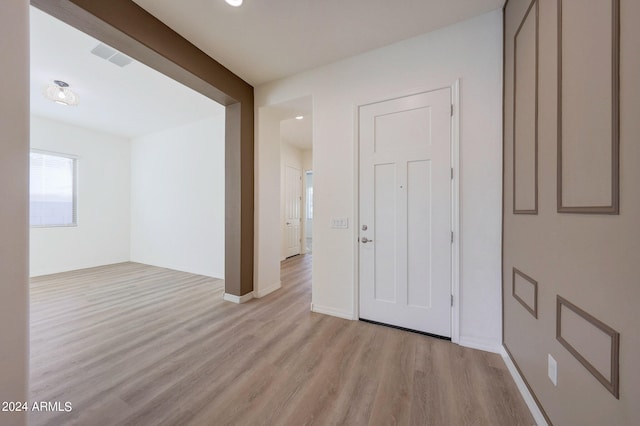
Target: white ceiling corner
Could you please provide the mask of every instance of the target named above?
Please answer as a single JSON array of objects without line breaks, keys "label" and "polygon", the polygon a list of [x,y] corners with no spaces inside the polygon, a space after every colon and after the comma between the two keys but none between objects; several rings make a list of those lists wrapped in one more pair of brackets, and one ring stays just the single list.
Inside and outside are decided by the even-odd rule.
[{"label": "white ceiling corner", "polygon": [[432,31],[504,6],[505,0],[268,0],[245,0],[241,7],[230,7],[222,0],[132,0],[243,79],[254,86],[288,76]]},{"label": "white ceiling corner", "polygon": [[[312,117],[313,105],[312,96],[309,95],[292,99],[279,103],[270,105],[267,107],[277,118],[280,122],[280,140],[303,150],[308,150],[312,149]],[[303,120],[298,120],[294,117],[302,115]]]},{"label": "white ceiling corner", "polygon": [[[288,76],[428,32],[503,7],[505,0],[268,0],[246,0],[240,8],[229,7],[223,0],[132,0],[253,86]],[[158,131],[224,112],[224,107],[136,61],[121,68],[90,53],[99,41],[31,7],[31,108],[33,114],[130,138]],[[66,107],[55,104],[41,96],[44,87],[55,78],[68,82],[81,99],[79,107]],[[309,116],[308,122],[291,124],[300,128],[310,123],[311,99],[302,99],[281,105],[279,113],[283,121],[299,114]]]},{"label": "white ceiling corner", "polygon": [[294,146],[302,150],[312,150],[312,118],[310,115],[306,115],[300,120],[293,118],[285,119],[280,122],[280,133],[281,141]]},{"label": "white ceiling corner", "polygon": [[[31,42],[30,101],[32,114],[50,119],[129,138],[145,135],[224,113],[223,106],[162,74],[134,60],[131,64],[121,67],[91,53],[99,41],[31,6],[30,19]],[[58,105],[46,99],[43,95],[44,88],[55,79],[65,81],[79,97],[79,105],[71,107]]]}]

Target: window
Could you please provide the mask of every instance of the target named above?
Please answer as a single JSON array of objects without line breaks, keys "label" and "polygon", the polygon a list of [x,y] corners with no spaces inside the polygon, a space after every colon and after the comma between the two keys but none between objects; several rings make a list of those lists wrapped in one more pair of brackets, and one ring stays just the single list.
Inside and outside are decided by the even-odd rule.
[{"label": "window", "polygon": [[307,171],[306,174],[307,191],[306,192],[306,220],[313,220],[313,186],[312,182],[313,178],[313,174],[312,171]]},{"label": "window", "polygon": [[76,226],[76,159],[70,156],[33,151],[30,154],[30,226],[37,227]]}]

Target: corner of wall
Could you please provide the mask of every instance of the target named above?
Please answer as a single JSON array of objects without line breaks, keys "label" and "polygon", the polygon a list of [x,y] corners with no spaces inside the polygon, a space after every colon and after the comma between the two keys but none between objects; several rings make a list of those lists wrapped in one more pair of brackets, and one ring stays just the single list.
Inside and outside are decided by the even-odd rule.
[{"label": "corner of wall", "polygon": [[547,426],[548,424],[544,415],[537,403],[534,396],[521,375],[519,370],[515,364],[505,346],[501,346],[499,353],[502,357],[504,362],[516,385],[525,402],[536,422],[536,426]]},{"label": "corner of wall", "polygon": [[502,345],[498,342],[492,339],[487,339],[470,337],[461,335],[458,343],[462,346],[470,348],[484,351],[494,353],[502,353]]},{"label": "corner of wall", "polygon": [[[29,32],[29,4],[27,0],[3,2],[0,17],[0,56],[12,59],[3,65],[3,78],[0,82],[0,91],[9,102],[0,102],[0,127],[2,131],[0,138],[0,198],[3,204],[0,211],[0,317],[0,401],[28,401],[29,340],[28,305],[29,294],[28,275],[28,188],[29,174],[28,170],[29,154]],[[9,426],[27,424],[26,413],[0,411],[0,423]]]}]

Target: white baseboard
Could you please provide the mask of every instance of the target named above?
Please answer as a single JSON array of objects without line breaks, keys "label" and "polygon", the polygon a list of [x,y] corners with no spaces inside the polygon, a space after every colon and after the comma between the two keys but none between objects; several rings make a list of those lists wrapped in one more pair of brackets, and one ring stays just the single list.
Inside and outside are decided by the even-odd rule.
[{"label": "white baseboard", "polygon": [[472,338],[468,337],[460,336],[458,344],[462,346],[474,349],[482,350],[488,352],[502,354],[502,345],[488,340]]},{"label": "white baseboard", "polygon": [[253,292],[251,292],[241,296],[231,295],[233,294],[224,293],[223,300],[235,303],[240,304],[247,302],[253,298],[254,296]]},{"label": "white baseboard", "polygon": [[545,418],[517,369],[504,347],[502,347],[500,353],[515,383],[536,422],[537,426],[549,426]]},{"label": "white baseboard", "polygon": [[264,289],[255,291],[253,292],[255,298],[260,298],[265,296],[281,288],[281,281],[278,281],[278,282]]},{"label": "white baseboard", "polygon": [[355,319],[352,312],[343,311],[328,307],[322,306],[315,304],[311,303],[311,311],[317,313],[328,315],[345,319],[351,320]]}]

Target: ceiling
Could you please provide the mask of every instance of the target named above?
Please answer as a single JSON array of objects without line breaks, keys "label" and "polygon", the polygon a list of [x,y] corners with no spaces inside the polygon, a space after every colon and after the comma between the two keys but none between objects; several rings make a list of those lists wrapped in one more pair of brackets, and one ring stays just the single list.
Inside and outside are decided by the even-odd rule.
[{"label": "ceiling", "polygon": [[253,86],[288,76],[431,31],[502,7],[506,0],[244,0],[244,4],[237,8],[229,6],[222,0],[132,0]]},{"label": "ceiling", "polygon": [[[288,76],[434,30],[504,6],[505,0],[247,0],[239,9],[228,6],[224,0],[133,0],[212,57],[251,84],[256,85]],[[122,68],[90,53],[99,41],[32,7],[31,16],[31,112],[36,115],[129,138],[156,132],[224,112],[225,107],[136,61]],[[301,98],[294,104],[281,105],[282,139],[305,150],[311,146],[311,100]],[[45,99],[42,93],[47,84],[55,79],[66,81],[79,96],[80,106],[64,107]],[[290,120],[294,115],[305,115],[305,120]]]},{"label": "ceiling", "polygon": [[[95,39],[31,6],[31,61],[30,98],[32,114],[75,125],[129,138],[145,135],[223,113],[225,107],[136,61],[122,68],[89,52],[100,42]],[[61,106],[43,97],[43,90],[53,79],[66,81],[79,96],[79,106]]]},{"label": "ceiling", "polygon": [[303,116],[303,119],[299,120],[295,118],[285,119],[280,122],[280,129],[281,141],[289,144],[303,150],[308,150],[312,149],[312,121],[311,116]]},{"label": "ceiling", "polygon": [[[311,96],[307,95],[299,98],[290,99],[280,103],[269,105],[268,108],[274,118],[280,121],[280,135],[281,141],[289,144],[303,150],[312,150],[312,117],[313,105]],[[295,119],[296,116],[303,116],[302,120]]]}]

